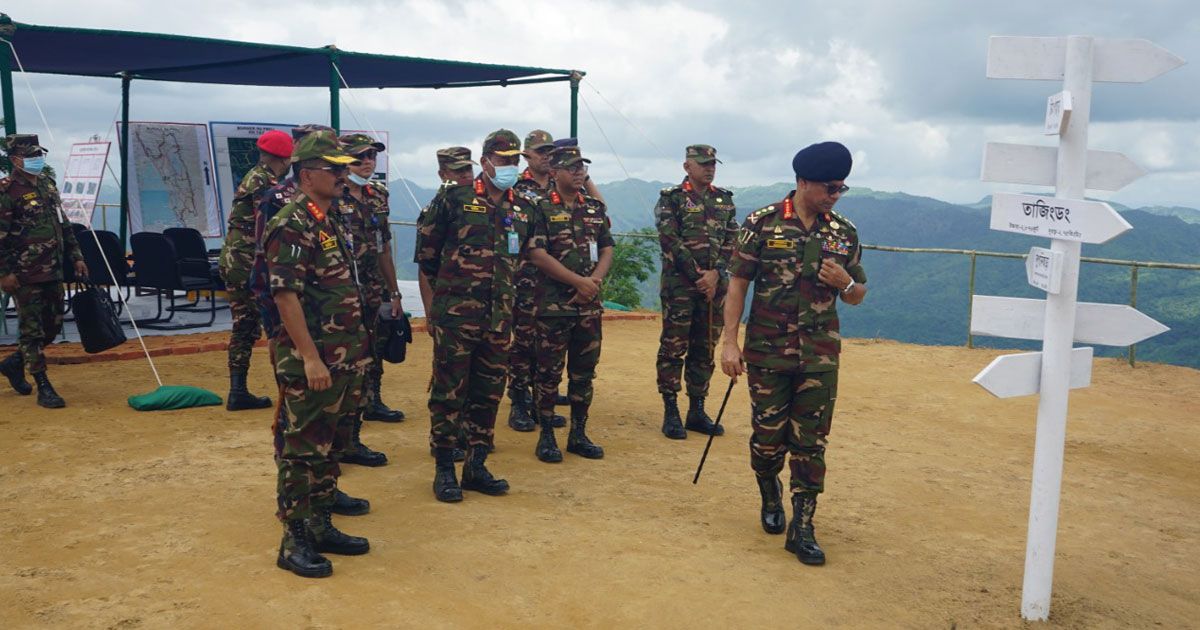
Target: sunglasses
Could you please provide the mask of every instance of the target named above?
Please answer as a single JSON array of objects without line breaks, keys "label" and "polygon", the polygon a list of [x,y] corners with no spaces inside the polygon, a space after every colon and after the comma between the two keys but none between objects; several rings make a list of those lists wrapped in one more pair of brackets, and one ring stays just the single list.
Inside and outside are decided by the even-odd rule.
[{"label": "sunglasses", "polygon": [[564,167],[559,167],[560,169],[572,174],[579,174],[588,172],[588,165],[581,163],[573,165]]},{"label": "sunglasses", "polygon": [[372,149],[370,150],[364,151],[355,155],[355,157],[361,160],[376,160],[378,152],[377,150]]},{"label": "sunglasses", "polygon": [[809,181],[813,184],[823,186],[830,197],[836,194],[843,194],[849,191],[851,188],[843,184],[834,184],[826,182],[817,182]]}]

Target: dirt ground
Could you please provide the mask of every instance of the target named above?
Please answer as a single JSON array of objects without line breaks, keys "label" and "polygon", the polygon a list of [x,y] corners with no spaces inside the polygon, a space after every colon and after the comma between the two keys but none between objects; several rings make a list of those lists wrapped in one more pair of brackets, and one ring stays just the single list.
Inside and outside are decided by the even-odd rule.
[{"label": "dirt ground", "polygon": [[[267,412],[226,413],[221,407],[137,414],[125,405],[126,395],[151,389],[149,369],[140,361],[54,367],[51,372],[70,407],[49,412],[5,389],[0,404],[0,627],[106,628],[565,627],[1018,627],[1036,399],[996,400],[969,381],[997,352],[853,340],[845,348],[840,397],[828,456],[828,489],[817,513],[818,536],[830,559],[826,567],[804,567],[758,526],[758,494],[748,464],[748,396],[743,382],[736,386],[723,422],[730,430],[715,442],[699,486],[690,483],[705,440],[668,441],[658,431],[662,411],[653,381],[658,322],[608,322],[591,428],[608,455],[597,463],[569,455],[561,465],[540,464],[533,456],[535,435],[508,430],[504,403],[491,468],[514,487],[506,498],[472,494],[455,506],[433,500],[424,399],[431,347],[426,336],[385,377],[385,399],[410,415],[402,425],[368,423],[364,440],[392,458],[384,469],[347,468],[342,488],[372,501],[371,515],[337,518],[344,530],[371,538],[372,552],[360,557],[334,557],[335,575],[327,580],[303,580],[273,566],[281,531],[273,516],[275,482]],[[1072,628],[1197,627],[1200,623],[1200,399],[1200,371],[1103,359],[1096,361],[1092,387],[1072,394],[1051,626]],[[164,382],[205,386],[225,394],[224,353],[159,358]],[[257,351],[251,387],[265,393],[272,381],[261,351]],[[714,414],[727,381],[718,378],[710,402]]]}]

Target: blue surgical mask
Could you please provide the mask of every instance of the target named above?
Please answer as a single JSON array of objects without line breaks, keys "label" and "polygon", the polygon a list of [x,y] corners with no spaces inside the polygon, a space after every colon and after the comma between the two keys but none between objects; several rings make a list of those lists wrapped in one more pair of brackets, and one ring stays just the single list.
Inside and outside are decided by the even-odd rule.
[{"label": "blue surgical mask", "polygon": [[352,172],[348,172],[348,179],[354,184],[360,186],[366,185],[369,181],[369,179],[360,176]]},{"label": "blue surgical mask", "polygon": [[507,190],[513,187],[517,181],[519,172],[517,165],[507,166],[494,165],[495,175],[489,178],[493,185],[502,190]]},{"label": "blue surgical mask", "polygon": [[45,162],[44,157],[39,156],[37,157],[24,157],[22,169],[23,170],[32,175],[37,176],[41,174],[45,166]]}]

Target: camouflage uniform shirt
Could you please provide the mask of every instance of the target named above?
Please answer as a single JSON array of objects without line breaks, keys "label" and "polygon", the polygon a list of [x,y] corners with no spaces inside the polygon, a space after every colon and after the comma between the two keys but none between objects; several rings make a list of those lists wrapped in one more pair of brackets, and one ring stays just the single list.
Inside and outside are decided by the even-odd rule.
[{"label": "camouflage uniform shirt", "polygon": [[655,211],[662,255],[662,272],[664,289],[669,285],[693,287],[701,277],[702,270],[715,269],[724,270],[733,251],[737,229],[735,205],[731,191],[710,185],[708,191],[697,191],[686,177],[682,184],[662,190]]},{"label": "camouflage uniform shirt", "polygon": [[231,205],[225,242],[218,262],[223,278],[227,283],[245,286],[248,281],[253,264],[256,244],[255,212],[257,203],[264,192],[277,185],[277,177],[264,165],[257,165],[248,171],[238,187]]},{"label": "camouflage uniform shirt", "polygon": [[371,182],[362,187],[363,201],[355,199],[347,188],[339,203],[341,218],[350,241],[350,247],[358,266],[358,279],[368,299],[380,297],[386,287],[379,265],[381,257],[390,255],[389,245],[391,238],[388,223],[389,209],[387,191],[382,184]]},{"label": "camouflage uniform shirt", "polygon": [[[524,197],[531,207],[536,206],[540,198],[548,196],[554,184],[552,177],[548,181],[548,185],[543,188],[537,183],[529,169],[525,169],[512,189],[520,196]],[[527,260],[527,256],[522,256],[517,275],[517,287],[519,291],[531,291],[538,273],[537,267]]]},{"label": "camouflage uniform shirt", "polygon": [[811,230],[806,230],[792,204],[793,191],[782,201],[751,213],[744,222],[730,266],[731,275],[753,281],[754,293],[746,331],[744,358],[751,365],[771,370],[815,372],[837,370],[841,343],[836,305],[839,290],[819,282],[818,273],[822,258],[828,258],[843,266],[857,283],[866,283],[866,275],[861,263],[861,248],[856,228],[845,218],[833,212],[818,214]]},{"label": "camouflage uniform shirt", "polygon": [[[597,255],[602,248],[615,246],[603,201],[579,193],[574,209],[568,208],[555,190],[540,200],[533,214],[533,234],[529,247],[543,249],[570,271],[586,277],[594,271],[597,261],[591,260],[591,246],[595,244]],[[567,304],[577,294],[572,287],[539,272],[536,278],[535,297],[539,309],[538,316],[577,315],[599,314],[604,310],[599,299],[584,305]]]},{"label": "camouflage uniform shirt", "polygon": [[[297,292],[308,330],[325,365],[334,373],[360,372],[371,364],[371,356],[368,351],[359,293],[352,277],[352,263],[343,230],[303,194],[298,192],[291,203],[287,204],[268,222],[264,244],[272,294],[285,290]],[[303,361],[285,327],[281,327],[277,340],[276,373],[304,375]]]},{"label": "camouflage uniform shirt", "polygon": [[0,276],[15,274],[20,284],[28,284],[61,281],[63,277],[63,256],[72,263],[84,260],[69,222],[61,211],[61,200],[54,182],[48,175],[42,174],[32,186],[20,177],[6,177],[0,180]]}]

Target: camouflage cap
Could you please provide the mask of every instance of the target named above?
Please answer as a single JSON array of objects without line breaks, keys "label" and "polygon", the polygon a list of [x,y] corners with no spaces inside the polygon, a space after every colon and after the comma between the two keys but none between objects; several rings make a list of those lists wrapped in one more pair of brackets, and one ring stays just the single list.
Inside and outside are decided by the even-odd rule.
[{"label": "camouflage cap", "polygon": [[436,152],[439,167],[452,170],[456,170],[469,167],[475,164],[471,159],[471,152],[469,148],[460,146],[455,146],[441,149]]},{"label": "camouflage cap", "polygon": [[520,141],[514,132],[506,129],[500,129],[489,134],[484,141],[481,153],[484,154],[493,153],[503,156],[512,156],[520,154]]},{"label": "camouflage cap", "polygon": [[320,130],[309,133],[296,142],[292,155],[292,162],[297,163],[314,160],[323,160],[331,164],[347,166],[360,164],[361,162],[344,152],[332,130]]},{"label": "camouflage cap", "polygon": [[582,162],[590,164],[592,160],[582,157],[578,146],[567,146],[558,148],[551,156],[550,161],[551,168],[564,168]]},{"label": "camouflage cap", "polygon": [[554,141],[551,134],[543,130],[537,129],[528,133],[524,142],[524,152],[535,151],[539,149],[554,146]]},{"label": "camouflage cap", "polygon": [[332,128],[324,125],[316,124],[304,124],[293,128],[291,131],[293,141],[297,141],[309,134],[316,131],[328,131],[333,132]]},{"label": "camouflage cap", "polygon": [[686,147],[685,159],[690,159],[699,164],[705,164],[713,162],[722,163],[716,156],[716,149],[708,145],[697,144]]},{"label": "camouflage cap", "polygon": [[366,134],[362,133],[343,134],[338,138],[339,142],[347,153],[351,155],[356,155],[372,149],[378,152],[382,152],[386,149],[385,145]]},{"label": "camouflage cap", "polygon": [[25,156],[36,155],[49,151],[40,145],[38,136],[35,134],[11,134],[6,137],[4,141],[4,146],[6,151],[9,156]]}]

